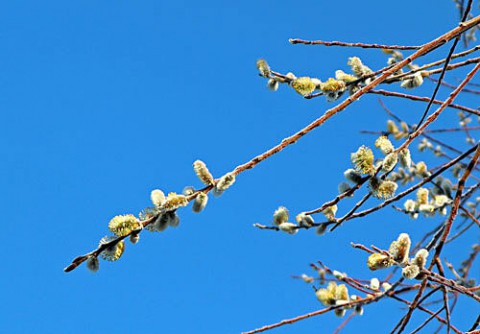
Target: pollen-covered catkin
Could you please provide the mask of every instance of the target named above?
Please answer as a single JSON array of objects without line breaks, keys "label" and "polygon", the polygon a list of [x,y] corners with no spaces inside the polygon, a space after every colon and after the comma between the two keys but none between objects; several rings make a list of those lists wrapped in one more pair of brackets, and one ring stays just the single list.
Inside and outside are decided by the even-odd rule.
[{"label": "pollen-covered catkin", "polygon": [[271,70],[267,62],[263,59],[258,59],[256,63],[257,68],[259,71],[260,75],[266,78],[270,77]]},{"label": "pollen-covered catkin", "polygon": [[374,157],[373,153],[371,149],[365,146],[361,146],[357,151],[351,154],[351,160],[353,164],[356,171],[362,174],[371,174],[375,171],[374,162]]},{"label": "pollen-covered catkin", "polygon": [[417,201],[419,205],[423,205],[428,204],[429,200],[428,196],[429,194],[429,190],[426,188],[419,188],[417,191],[416,196],[417,194]]},{"label": "pollen-covered catkin", "polygon": [[303,96],[309,95],[310,94],[316,89],[316,85],[314,81],[309,77],[301,77],[294,79],[290,84],[295,91],[299,94]]},{"label": "pollen-covered catkin", "polygon": [[371,74],[374,72],[368,67],[363,64],[360,58],[356,57],[350,57],[348,61],[347,65],[351,66],[351,68],[356,77],[360,77]]},{"label": "pollen-covered catkin", "polygon": [[410,168],[412,163],[410,151],[407,147],[406,149],[402,149],[399,153],[399,161],[403,168]]},{"label": "pollen-covered catkin", "polygon": [[[100,255],[104,260],[111,261],[116,261],[121,258],[124,252],[125,247],[125,243],[123,239],[114,245],[108,247],[100,253]],[[100,240],[100,246],[111,241],[115,239],[115,237],[111,237],[107,236]]]},{"label": "pollen-covered catkin", "polygon": [[398,155],[394,152],[387,154],[382,163],[382,171],[387,172],[388,172],[392,171],[395,167],[398,161]]},{"label": "pollen-covered catkin", "polygon": [[398,186],[395,182],[391,181],[382,181],[374,188],[372,188],[372,193],[376,198],[381,199],[389,199],[393,197],[398,187]]},{"label": "pollen-covered catkin", "polygon": [[213,184],[214,183],[214,179],[212,175],[209,171],[206,165],[203,161],[199,160],[196,160],[193,164],[194,170],[197,176],[201,181],[203,183],[208,186]]},{"label": "pollen-covered catkin", "polygon": [[394,135],[398,133],[399,131],[399,130],[396,124],[393,120],[388,120],[387,123],[387,132]]},{"label": "pollen-covered catkin", "polygon": [[390,140],[389,140],[387,136],[380,136],[375,142],[375,147],[379,148],[381,152],[385,155],[386,155],[393,152],[394,151],[394,147]]},{"label": "pollen-covered catkin", "polygon": [[394,260],[390,257],[384,254],[378,253],[373,253],[368,257],[367,264],[370,270],[374,271],[375,270],[387,268],[393,265],[394,264]]},{"label": "pollen-covered catkin", "polygon": [[109,228],[111,232],[118,236],[125,236],[129,234],[134,230],[140,228],[140,224],[136,217],[130,214],[126,215],[118,215],[111,219],[109,223]]},{"label": "pollen-covered catkin", "polygon": [[234,184],[236,178],[234,173],[233,172],[229,172],[220,178],[217,183],[215,188],[220,192],[222,192],[229,188],[230,186]]},{"label": "pollen-covered catkin", "polygon": [[337,205],[333,205],[326,207],[322,212],[326,217],[329,221],[334,221],[335,219],[335,215],[338,209]]},{"label": "pollen-covered catkin", "polygon": [[420,177],[424,177],[429,175],[428,169],[426,163],[422,161],[416,163],[415,168],[415,174]]},{"label": "pollen-covered catkin", "polygon": [[274,224],[278,226],[283,223],[287,222],[289,218],[289,212],[287,208],[283,206],[281,206],[274,212],[273,216],[273,220]]},{"label": "pollen-covered catkin", "polygon": [[184,206],[186,206],[188,203],[187,197],[183,195],[177,194],[174,192],[172,192],[168,194],[168,195],[165,202],[164,201],[163,208],[167,211],[172,211]]},{"label": "pollen-covered catkin", "polygon": [[358,78],[353,75],[345,73],[344,71],[340,70],[336,70],[335,73],[335,78],[338,80],[340,80],[346,83],[354,81],[358,79]]}]

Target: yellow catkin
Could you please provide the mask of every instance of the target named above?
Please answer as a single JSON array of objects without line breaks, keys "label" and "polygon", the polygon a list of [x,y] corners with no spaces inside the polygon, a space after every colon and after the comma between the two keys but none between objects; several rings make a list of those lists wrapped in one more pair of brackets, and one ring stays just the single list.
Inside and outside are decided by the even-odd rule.
[{"label": "yellow catkin", "polygon": [[372,192],[372,193],[376,198],[383,199],[388,199],[392,198],[395,194],[396,189],[397,190],[398,186],[395,182],[391,181],[383,181],[379,183],[379,184]]},{"label": "yellow catkin", "polygon": [[256,63],[257,68],[259,71],[261,76],[268,78],[270,75],[271,71],[269,66],[267,62],[263,59],[258,59]]},{"label": "yellow catkin", "polygon": [[337,205],[331,205],[324,209],[322,212],[326,217],[329,221],[334,221],[335,219],[335,215],[338,209]]},{"label": "yellow catkin", "polygon": [[176,194],[175,192],[170,192],[172,193],[169,193],[164,204],[163,205],[163,209],[164,207],[165,211],[170,211],[178,209],[180,207],[186,206],[188,203],[187,197],[183,195]]},{"label": "yellow catkin", "polygon": [[424,205],[428,204],[429,201],[428,197],[429,193],[429,190],[425,188],[419,188],[417,191],[416,196],[417,194],[417,201],[419,205]]},{"label": "yellow catkin", "polygon": [[386,255],[379,253],[373,253],[368,257],[367,264],[370,270],[374,271],[375,270],[387,268],[393,265],[394,264],[394,260],[390,257]]},{"label": "yellow catkin", "polygon": [[320,84],[320,89],[325,93],[341,91],[345,90],[346,86],[345,82],[331,78],[330,78],[325,82]]},{"label": "yellow catkin", "polygon": [[394,148],[393,144],[391,142],[387,137],[388,136],[380,136],[375,142],[375,147],[379,148],[382,153],[386,155],[392,152],[393,152]]},{"label": "yellow catkin", "polygon": [[361,146],[356,152],[351,154],[351,160],[354,165],[355,170],[362,174],[371,174],[375,170],[373,162],[374,162],[374,157],[373,153],[371,149],[365,146]]},{"label": "yellow catkin", "polygon": [[134,215],[128,214],[130,215],[120,215],[113,217],[109,223],[109,228],[111,232],[118,236],[124,236],[130,234],[134,230],[140,228],[140,224]]},{"label": "yellow catkin", "polygon": [[[100,255],[101,255],[104,260],[111,261],[116,261],[121,258],[123,254],[125,249],[125,245],[124,240],[121,240],[113,246],[111,246],[102,251]],[[105,243],[111,241],[112,239],[108,237],[106,237],[102,239],[100,243]]]},{"label": "yellow catkin", "polygon": [[299,94],[305,96],[310,94],[315,90],[316,86],[314,81],[309,77],[300,77],[295,79],[291,82],[291,84],[292,88]]}]

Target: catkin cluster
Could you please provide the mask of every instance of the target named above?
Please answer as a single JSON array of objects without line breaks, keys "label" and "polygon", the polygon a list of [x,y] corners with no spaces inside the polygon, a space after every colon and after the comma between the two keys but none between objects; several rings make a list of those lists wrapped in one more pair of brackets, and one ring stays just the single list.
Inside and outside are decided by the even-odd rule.
[{"label": "catkin cluster", "polygon": [[[208,169],[205,163],[200,160],[196,160],[193,164],[193,168],[196,175],[206,188],[200,190],[196,190],[192,187],[186,187],[181,195],[171,191],[168,195],[159,189],[153,190],[150,195],[152,206],[146,208],[139,213],[138,218],[131,214],[123,215],[118,215],[111,219],[108,225],[109,229],[114,235],[105,237],[101,239],[97,250],[89,254],[86,260],[87,268],[94,272],[98,271],[99,267],[99,256],[103,259],[109,261],[117,261],[123,255],[125,248],[125,242],[124,240],[127,236],[132,244],[137,244],[140,238],[140,233],[144,228],[151,232],[161,232],[165,230],[169,227],[175,227],[179,226],[180,220],[177,210],[188,205],[193,200],[192,210],[197,213],[203,211],[208,202],[208,193],[211,189],[215,195],[219,196],[235,182],[235,174],[232,172],[226,174],[216,180]],[[264,68],[265,75],[268,75],[268,68]]]},{"label": "catkin cluster", "polygon": [[403,276],[408,279],[423,279],[424,277],[422,270],[425,266],[429,253],[427,249],[421,249],[417,251],[413,259],[409,258],[411,243],[410,236],[406,233],[401,233],[398,238],[391,243],[388,252],[380,253],[374,253],[369,256],[367,260],[367,265],[371,271],[375,270],[387,268],[393,265],[397,265],[401,267]]}]

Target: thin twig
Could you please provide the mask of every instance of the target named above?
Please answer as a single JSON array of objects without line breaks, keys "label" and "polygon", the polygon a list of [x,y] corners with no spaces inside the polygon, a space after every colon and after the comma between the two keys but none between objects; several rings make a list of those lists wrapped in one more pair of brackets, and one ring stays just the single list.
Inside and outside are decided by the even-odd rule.
[{"label": "thin twig", "polygon": [[305,135],[316,128],[320,126],[333,116],[344,109],[369,91],[377,86],[391,75],[424,54],[428,53],[446,43],[460,34],[474,26],[480,23],[480,16],[477,16],[431,41],[423,45],[420,49],[410,56],[392,66],[369,84],[364,87],[333,108],[326,111],[323,115],[301,130],[291,136],[286,138],[279,144],[241,165],[238,165],[232,172],[237,175],[248,169],[254,168],[259,163],[273,155],[281,151],[286,147],[296,142]]},{"label": "thin twig", "polygon": [[447,106],[453,102],[453,101],[462,90],[469,81],[473,78],[475,74],[480,68],[480,64],[477,63],[475,67],[469,72],[465,78],[454,91],[452,91],[448,98],[442,103],[438,109],[427,118],[427,120],[412,133],[409,136],[405,142],[398,148],[396,150],[397,153],[404,149],[408,147],[411,142],[419,135],[420,135],[427,126],[434,122],[441,113]]},{"label": "thin twig", "polygon": [[[416,101],[428,102],[430,98],[426,97],[422,97],[403,93],[401,93],[379,89],[380,90],[372,90],[368,92],[372,94],[377,94],[386,96],[404,98]],[[456,104],[449,104],[447,107],[456,109],[480,116],[480,111],[470,108]],[[434,100],[433,103],[436,104],[441,104],[445,101],[438,100]]]},{"label": "thin twig", "polygon": [[333,333],[333,334],[337,334],[355,317],[355,313],[352,312],[335,330]]},{"label": "thin twig", "polygon": [[[474,94],[476,95],[480,95],[480,91],[479,90],[475,90],[466,88],[462,90],[464,91],[462,92]],[[442,80],[440,85],[453,89],[457,88],[456,87],[455,85],[447,83],[446,81]],[[428,77],[428,79],[436,83],[440,82],[439,79]]]},{"label": "thin twig", "polygon": [[[432,320],[446,308],[444,307],[443,307],[438,310],[438,311],[433,314],[428,318],[414,330],[411,332],[410,333],[410,334],[414,334],[417,333],[423,328]],[[448,329],[450,329],[450,325],[448,323]]]},{"label": "thin twig", "polygon": [[465,183],[471,172],[477,163],[478,159],[480,155],[480,144],[477,144],[475,148],[475,153],[473,157],[464,172],[462,176],[457,185],[457,188],[453,203],[451,207],[450,215],[445,223],[445,228],[443,232],[442,236],[436,248],[435,254],[432,261],[439,257],[442,250],[444,244],[449,234],[454,220],[457,214],[460,203],[461,198]]},{"label": "thin twig", "polygon": [[[407,72],[406,72],[393,76],[392,79],[400,79],[413,74],[420,71],[445,63],[445,59],[442,59],[437,61],[423,65],[419,67],[414,68]],[[453,59],[465,56],[474,52],[480,49],[480,45],[478,45],[471,49],[455,54],[452,55],[451,59]]]},{"label": "thin twig", "polygon": [[[450,49],[445,59],[445,63],[440,73],[439,80],[432,94],[425,110],[420,120],[417,124],[420,126],[423,122],[428,113],[439,90],[442,81],[446,73],[447,68],[457,45],[462,35],[460,34],[454,39],[453,44]],[[471,4],[473,0],[469,0],[467,7],[463,15],[461,22],[466,21],[471,8]]]},{"label": "thin twig", "polygon": [[317,45],[330,46],[354,47],[367,48],[388,49],[393,50],[391,49],[402,50],[417,50],[421,48],[421,46],[410,46],[394,45],[376,44],[356,43],[352,43],[336,41],[327,41],[317,40],[311,41],[300,39],[288,39],[291,44]]}]

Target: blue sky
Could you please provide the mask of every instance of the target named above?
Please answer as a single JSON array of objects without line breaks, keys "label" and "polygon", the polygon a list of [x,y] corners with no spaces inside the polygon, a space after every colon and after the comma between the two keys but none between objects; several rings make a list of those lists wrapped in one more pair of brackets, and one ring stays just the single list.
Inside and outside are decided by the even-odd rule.
[{"label": "blue sky", "polygon": [[[368,96],[292,146],[239,176],[235,185],[219,198],[211,198],[206,211],[198,215],[182,209],[180,227],[161,234],[143,233],[139,245],[128,244],[123,258],[115,264],[102,262],[98,274],[91,274],[84,266],[67,275],[62,269],[76,256],[91,250],[108,231],[107,222],[116,214],[136,213],[148,205],[151,189],[180,192],[187,185],[200,186],[190,165],[197,159],[203,160],[217,177],[276,144],[320,116],[330,105],[322,99],[307,101],[285,87],[272,94],[257,75],[255,60],[264,56],[277,71],[328,78],[337,69],[347,70],[346,62],[349,56],[359,56],[373,69],[384,65],[387,58],[378,51],[289,45],[288,38],[374,42],[396,44],[421,44],[457,25],[458,14],[451,1],[404,1],[401,5],[383,1],[361,2],[348,0],[341,2],[306,1],[297,4],[276,1],[208,2],[186,1],[81,1],[4,1],[0,6],[0,89],[3,171],[0,175],[4,213],[2,240],[4,269],[0,279],[4,291],[0,308],[0,330],[5,333],[136,333],[237,333],[321,308],[311,288],[290,276],[310,272],[308,264],[320,259],[331,267],[361,278],[373,277],[365,265],[366,254],[348,247],[351,241],[385,247],[401,232],[409,232],[413,239],[432,229],[436,221],[422,219],[415,221],[388,210],[318,238],[312,231],[292,236],[252,228],[253,222],[269,223],[274,209],[285,204],[293,213],[313,209],[334,196],[344,170],[350,167],[349,155],[363,144],[373,146],[374,137],[359,134],[360,129],[383,129],[387,118],[378,105],[377,96]],[[343,331],[352,334],[360,329],[386,331],[401,317],[397,303],[389,302],[369,307],[362,318],[355,318]],[[272,331],[276,333],[330,333],[343,321],[330,314]],[[414,122],[423,110],[423,104],[384,100],[398,114]],[[469,302],[456,319],[461,329],[471,324],[474,317]],[[450,254],[452,263],[466,258],[469,247],[461,247],[459,252]],[[458,239],[458,245],[472,243],[477,236]],[[430,82],[419,91],[428,94],[433,88]],[[429,60],[447,54],[444,47]],[[461,101],[475,107],[468,96]]]}]

